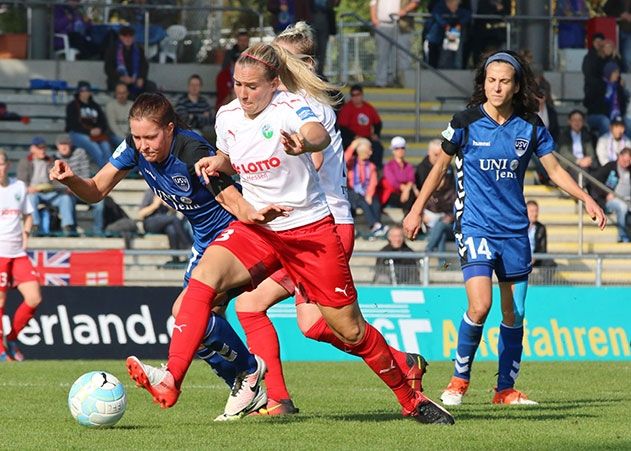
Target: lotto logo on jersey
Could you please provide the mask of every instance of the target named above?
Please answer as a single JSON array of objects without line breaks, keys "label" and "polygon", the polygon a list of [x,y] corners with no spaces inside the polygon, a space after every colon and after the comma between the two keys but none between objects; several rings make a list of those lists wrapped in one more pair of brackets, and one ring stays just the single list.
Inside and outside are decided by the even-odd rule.
[{"label": "lotto logo on jersey", "polygon": [[519,160],[515,159],[509,161],[508,159],[480,159],[480,170],[487,172],[493,172],[497,182],[501,179],[515,179],[516,175],[514,171],[519,167]]},{"label": "lotto logo on jersey", "polygon": [[273,168],[280,166],[281,162],[279,158],[275,157],[270,158],[270,159],[253,162],[237,164],[232,165],[234,169],[239,175],[244,174],[254,173],[267,171]]},{"label": "lotto logo on jersey", "polygon": [[306,107],[302,107],[296,111],[296,113],[300,119],[305,120],[311,117],[316,118],[315,114],[313,112],[310,107],[304,106]]}]

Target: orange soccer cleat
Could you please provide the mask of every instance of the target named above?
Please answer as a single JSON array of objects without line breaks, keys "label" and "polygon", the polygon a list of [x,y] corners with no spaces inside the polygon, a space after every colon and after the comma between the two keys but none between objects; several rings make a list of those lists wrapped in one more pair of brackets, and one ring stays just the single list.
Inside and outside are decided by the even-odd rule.
[{"label": "orange soccer cleat", "polygon": [[127,358],[126,364],[129,375],[138,387],[142,387],[152,395],[154,402],[158,403],[162,408],[168,408],[173,406],[177,401],[181,391],[176,387],[173,375],[168,371],[164,365],[160,368],[156,368],[150,365],[142,363],[136,356],[131,356]]},{"label": "orange soccer cleat", "polygon": [[496,391],[492,401],[494,405],[495,404],[520,405],[537,405],[538,403],[534,401],[529,399],[525,394],[513,388],[509,388],[501,391]]}]

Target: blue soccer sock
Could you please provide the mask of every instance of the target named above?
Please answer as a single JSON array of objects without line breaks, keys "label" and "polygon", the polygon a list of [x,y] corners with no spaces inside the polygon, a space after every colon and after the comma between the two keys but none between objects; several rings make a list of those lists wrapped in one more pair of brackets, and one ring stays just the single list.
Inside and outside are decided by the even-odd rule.
[{"label": "blue soccer sock", "polygon": [[457,351],[455,359],[454,376],[468,381],[470,378],[472,364],[481,339],[484,325],[473,322],[465,312],[459,328]]},{"label": "blue soccer sock", "polygon": [[233,362],[227,360],[216,352],[202,346],[197,352],[198,357],[208,363],[213,370],[220,378],[224,380],[229,387],[232,387],[236,378],[237,371]]},{"label": "blue soccer sock", "polygon": [[226,319],[219,315],[213,313],[207,326],[206,332],[202,340],[202,344],[210,352],[198,351],[198,356],[204,359],[223,380],[231,387],[237,374],[244,371],[248,373],[256,372],[257,364],[256,359],[248,350],[243,342]]},{"label": "blue soccer sock", "polygon": [[499,369],[498,376],[497,391],[501,391],[514,386],[519,373],[523,347],[523,337],[524,331],[523,326],[517,327],[509,327],[501,323],[498,346],[499,362]]}]

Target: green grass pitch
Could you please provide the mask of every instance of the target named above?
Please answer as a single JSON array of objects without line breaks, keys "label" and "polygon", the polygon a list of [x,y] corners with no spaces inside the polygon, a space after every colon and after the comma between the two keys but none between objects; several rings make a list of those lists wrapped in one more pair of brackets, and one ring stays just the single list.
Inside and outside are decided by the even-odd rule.
[{"label": "green grass pitch", "polygon": [[[285,363],[286,379],[301,414],[288,417],[251,417],[232,423],[213,423],[213,418],[222,412],[228,391],[202,362],[194,363],[184,384],[182,397],[175,407],[165,411],[152,404],[147,393],[134,387],[128,378],[122,361],[28,361],[0,364],[0,449],[138,449],[283,450],[310,449],[316,450],[495,449],[509,450],[522,449],[631,449],[631,362],[577,363],[524,363],[518,386],[542,405],[509,407],[490,405],[497,364],[476,362],[472,384],[463,406],[451,409],[456,419],[455,427],[423,425],[401,417],[394,396],[362,363]],[[122,420],[113,429],[95,430],[81,427],[71,418],[67,405],[67,392],[77,376],[91,370],[107,370],[123,380],[127,390],[128,408]],[[452,364],[444,362],[431,364],[424,382],[427,396],[437,399],[450,376]]]}]

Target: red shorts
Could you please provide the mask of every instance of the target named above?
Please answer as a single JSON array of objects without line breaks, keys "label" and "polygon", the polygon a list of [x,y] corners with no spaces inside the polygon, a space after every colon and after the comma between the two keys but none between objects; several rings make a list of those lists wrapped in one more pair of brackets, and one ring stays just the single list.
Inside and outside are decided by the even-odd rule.
[{"label": "red shorts", "polygon": [[351,304],[356,301],[357,295],[342,242],[336,232],[333,217],[329,216],[312,224],[284,231],[275,232],[259,226],[245,224],[237,221],[230,224],[221,236],[210,244],[227,248],[249,270],[254,286],[283,267],[301,294],[307,301],[333,307],[340,307]]},{"label": "red shorts", "polygon": [[9,288],[17,286],[25,282],[34,281],[38,281],[39,275],[32,265],[30,259],[26,256],[10,258],[0,257],[0,292],[7,292]]}]

